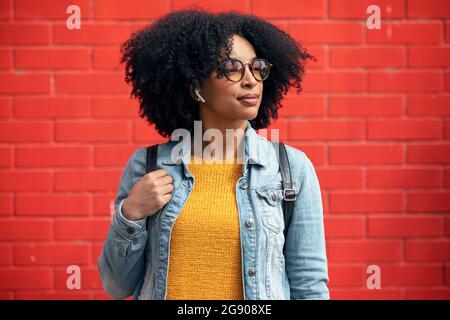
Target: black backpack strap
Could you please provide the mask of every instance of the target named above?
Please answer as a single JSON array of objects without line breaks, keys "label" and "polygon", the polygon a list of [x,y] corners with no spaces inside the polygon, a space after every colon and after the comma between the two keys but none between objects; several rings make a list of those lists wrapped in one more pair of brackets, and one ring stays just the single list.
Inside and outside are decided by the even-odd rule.
[{"label": "black backpack strap", "polygon": [[293,188],[292,183],[292,179],[289,161],[287,151],[285,145],[281,142],[276,142],[272,141],[272,144],[276,147],[278,147],[278,153],[276,152],[280,167],[281,175],[282,179],[283,195],[283,209],[285,226],[284,230],[285,242],[286,244],[286,238],[292,215],[296,198],[295,190]]},{"label": "black backpack strap", "polygon": [[[146,169],[146,173],[148,173],[157,169],[157,158],[158,144],[153,144],[155,145],[148,146],[147,149],[147,156]],[[150,219],[147,219],[146,224],[146,230],[148,230],[148,223]]]}]

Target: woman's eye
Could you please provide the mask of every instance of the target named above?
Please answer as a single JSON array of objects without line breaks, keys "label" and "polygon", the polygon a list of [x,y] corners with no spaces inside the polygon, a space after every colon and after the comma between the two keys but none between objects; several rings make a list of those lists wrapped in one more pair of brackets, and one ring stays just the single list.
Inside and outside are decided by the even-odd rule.
[{"label": "woman's eye", "polygon": [[266,64],[262,61],[255,61],[253,64],[253,68],[257,70],[260,70],[265,68],[266,66]]},{"label": "woman's eye", "polygon": [[226,70],[230,72],[239,71],[241,67],[239,63],[237,62],[228,62],[225,67]]}]

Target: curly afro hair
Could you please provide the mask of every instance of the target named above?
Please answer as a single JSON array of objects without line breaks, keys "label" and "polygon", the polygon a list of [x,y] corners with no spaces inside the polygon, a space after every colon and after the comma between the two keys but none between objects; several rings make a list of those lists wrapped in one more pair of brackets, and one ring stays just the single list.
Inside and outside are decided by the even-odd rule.
[{"label": "curly afro hair", "polygon": [[232,11],[213,14],[198,8],[191,8],[181,11],[173,11],[141,30],[134,32],[121,48],[121,63],[125,63],[125,81],[132,84],[131,96],[138,99],[140,106],[140,117],[145,117],[150,124],[154,123],[159,135],[168,138],[175,129],[182,128],[192,131],[195,120],[200,120],[198,103],[191,98],[191,85],[195,88],[216,69],[221,77],[219,64],[228,58],[232,49],[232,35],[240,35],[251,43],[257,56],[266,59],[273,64],[270,75],[264,82],[263,94],[257,117],[249,121],[254,129],[268,128],[271,118],[277,119],[283,95],[287,93],[290,86],[297,88],[297,94],[302,90],[301,83],[304,72],[304,64],[308,58],[316,59],[285,32],[268,22],[253,16]]}]

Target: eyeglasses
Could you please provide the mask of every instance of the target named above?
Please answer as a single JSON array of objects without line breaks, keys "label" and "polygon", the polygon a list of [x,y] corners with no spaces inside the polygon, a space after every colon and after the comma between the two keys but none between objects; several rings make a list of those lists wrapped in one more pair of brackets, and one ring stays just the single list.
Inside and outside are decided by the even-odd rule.
[{"label": "eyeglasses", "polygon": [[237,59],[231,59],[224,62],[220,67],[220,71],[225,75],[228,80],[235,82],[241,81],[245,74],[245,66],[248,65],[250,66],[250,70],[252,74],[257,81],[263,81],[267,79],[269,75],[272,64],[266,60],[261,58],[256,58],[250,63],[244,63]]}]

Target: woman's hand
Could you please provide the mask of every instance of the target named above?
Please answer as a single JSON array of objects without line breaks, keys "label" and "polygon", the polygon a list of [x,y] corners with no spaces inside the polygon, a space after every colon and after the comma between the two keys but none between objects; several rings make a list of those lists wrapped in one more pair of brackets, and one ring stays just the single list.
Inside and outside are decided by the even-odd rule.
[{"label": "woman's hand", "polygon": [[134,221],[135,220],[139,220],[154,214],[168,202],[171,200],[173,188],[173,178],[163,169],[157,169],[159,170],[152,171],[146,174],[133,186],[128,195],[128,196],[122,205],[122,214],[126,219]]}]

